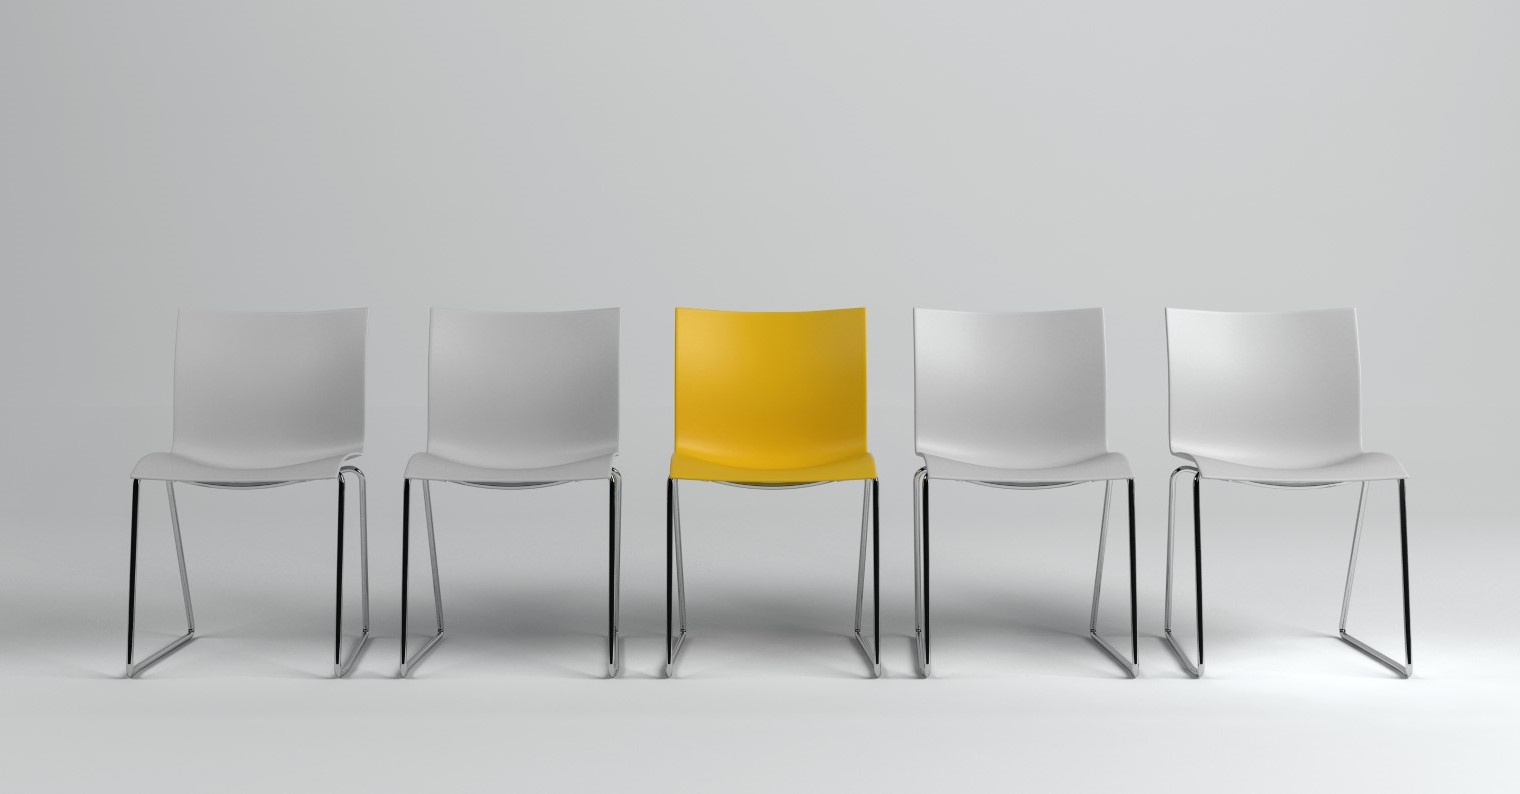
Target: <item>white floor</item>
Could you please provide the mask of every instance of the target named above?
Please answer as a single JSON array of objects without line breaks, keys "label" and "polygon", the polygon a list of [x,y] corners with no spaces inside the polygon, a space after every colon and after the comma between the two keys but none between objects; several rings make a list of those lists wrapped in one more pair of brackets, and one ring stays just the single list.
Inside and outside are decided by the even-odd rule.
[{"label": "white floor", "polygon": [[[133,681],[122,681],[125,546],[85,550],[61,541],[9,562],[4,590],[6,653],[0,659],[0,747],[7,789],[313,790],[971,790],[1507,790],[1513,786],[1520,692],[1502,609],[1517,599],[1513,580],[1463,573],[1462,547],[1492,551],[1473,571],[1495,571],[1517,542],[1478,526],[1414,534],[1417,678],[1405,682],[1334,638],[1348,529],[1344,519],[1354,493],[1304,495],[1290,507],[1255,491],[1224,498],[1206,540],[1208,677],[1187,680],[1159,637],[1163,527],[1146,523],[1141,534],[1142,678],[1129,681],[1085,636],[1095,525],[1072,516],[1097,503],[1098,491],[1052,494],[1037,503],[967,486],[942,486],[936,507],[934,679],[913,675],[907,531],[894,499],[883,559],[886,680],[873,681],[850,638],[858,491],[816,489],[786,497],[712,488],[685,492],[692,634],[673,681],[661,678],[663,612],[661,528],[629,527],[624,677],[602,681],[605,528],[580,487],[503,502],[465,488],[438,492],[441,557],[450,634],[409,681],[396,681],[397,533],[392,525],[372,527],[376,638],[350,681],[326,680],[331,658],[331,534],[300,511],[326,504],[325,488],[282,498],[181,491],[200,638]],[[1399,647],[1396,555],[1388,513],[1372,512],[1352,620],[1359,634],[1395,653]],[[170,639],[180,615],[162,506],[144,498],[142,648]],[[1103,630],[1126,648],[1123,532],[1116,534],[1106,581]],[[99,574],[67,592],[49,584],[51,565],[71,556]],[[422,639],[431,618],[426,569],[416,569],[413,642]],[[1192,638],[1191,590],[1183,589],[1179,627]],[[261,535],[224,529],[277,515]],[[990,521],[1000,504],[1010,525]],[[211,520],[243,499],[244,510]]]}]

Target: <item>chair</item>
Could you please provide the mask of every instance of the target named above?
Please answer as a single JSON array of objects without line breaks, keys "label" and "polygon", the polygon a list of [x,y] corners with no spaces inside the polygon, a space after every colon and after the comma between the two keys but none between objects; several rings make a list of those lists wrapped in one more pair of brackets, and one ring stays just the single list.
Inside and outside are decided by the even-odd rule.
[{"label": "chair", "polygon": [[[1104,323],[1101,309],[1019,313],[987,313],[915,309],[915,446],[926,465],[915,474],[915,595],[917,661],[921,675],[930,676],[929,489],[931,479],[952,480],[1018,490],[1052,489],[1090,482],[1105,483],[1089,636],[1132,677],[1138,676],[1138,640],[1135,583],[1134,479],[1125,456],[1108,450],[1106,431],[1105,359]],[[1129,516],[1131,660],[1099,634],[1097,627],[1112,492],[1115,481],[1127,482]]]},{"label": "chair", "polygon": [[[1281,488],[1305,489],[1360,483],[1360,495],[1340,618],[1339,637],[1407,679],[1413,672],[1409,610],[1407,530],[1404,468],[1391,456],[1363,451],[1361,437],[1359,340],[1354,308],[1276,313],[1238,313],[1167,309],[1171,451],[1189,463],[1173,471],[1169,486],[1165,635],[1180,663],[1192,677],[1201,677],[1204,669],[1201,484],[1204,479]],[[1398,481],[1403,587],[1405,661],[1402,665],[1348,633],[1346,627],[1370,483],[1386,480]],[[1172,591],[1177,477],[1192,472],[1198,638],[1198,663],[1189,659],[1172,632]]]},{"label": "chair", "polygon": [[[406,466],[403,494],[400,676],[405,678],[445,635],[432,508],[431,483],[440,482],[503,490],[517,490],[596,480],[609,481],[609,619],[607,653],[608,675],[615,678],[620,671],[619,594],[621,476],[611,463],[618,450],[619,309],[531,313],[433,309],[431,317],[429,360],[428,434],[426,451],[413,455]],[[412,481],[421,481],[435,604],[436,632],[408,659],[407,622]]]},{"label": "chair", "polygon": [[[866,314],[864,309],[799,312],[735,312],[677,308],[675,320],[675,446],[667,487],[667,677],[673,675],[675,662],[688,634],[681,537],[679,482],[700,481],[763,489],[799,488],[829,482],[859,480],[865,483],[854,635],[876,678],[880,676],[879,569],[879,502],[875,463],[867,448]],[[871,531],[873,577],[874,647],[867,647],[862,630],[868,525]],[[679,634],[673,628],[672,589],[679,591]]]},{"label": "chair", "polygon": [[[249,490],[322,480],[337,480],[337,594],[333,676],[342,678],[350,672],[370,639],[365,479],[359,468],[348,462],[363,450],[366,309],[291,313],[179,313],[173,391],[173,441],[170,451],[145,455],[133,469],[126,677],[132,678],[195,638],[195,626],[174,487],[177,482],[233,490]],[[139,489],[142,480],[165,481],[187,624],[187,633],[137,663],[134,654]],[[352,477],[359,488],[362,626],[360,638],[346,659],[342,656],[342,607],[345,516],[345,477]]]}]

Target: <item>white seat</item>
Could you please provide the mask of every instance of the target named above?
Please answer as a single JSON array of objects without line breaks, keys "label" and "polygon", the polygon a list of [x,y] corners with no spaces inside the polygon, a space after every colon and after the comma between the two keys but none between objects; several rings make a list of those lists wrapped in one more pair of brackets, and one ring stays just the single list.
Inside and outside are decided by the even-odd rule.
[{"label": "white seat", "polygon": [[[1359,336],[1353,308],[1289,312],[1219,312],[1166,309],[1171,452],[1189,463],[1176,469],[1171,478],[1164,630],[1170,646],[1187,672],[1199,678],[1204,670],[1201,489],[1203,479],[1292,488],[1361,483],[1361,492],[1340,619],[1340,637],[1404,677],[1412,676],[1412,642],[1409,624],[1407,533],[1404,467],[1392,456],[1362,449]],[[1346,629],[1358,551],[1370,482],[1397,480],[1404,575],[1405,663],[1401,664],[1350,635]],[[1172,631],[1173,548],[1175,544],[1176,480],[1192,472],[1198,633],[1197,664],[1188,658]]]},{"label": "white seat", "polygon": [[1106,434],[1106,385],[1103,317],[1100,309],[1018,313],[987,313],[915,309],[915,448],[926,461],[928,478],[1012,483],[1128,479],[1131,475],[1126,458],[1108,449]]},{"label": "white seat", "polygon": [[180,312],[174,375],[174,428],[171,451],[146,454],[133,469],[133,479],[230,484],[309,481],[338,478],[341,466],[362,452],[364,433],[364,352],[366,309],[320,312],[280,313]]},{"label": "white seat", "polygon": [[1050,484],[1131,479],[1133,475],[1129,463],[1123,454],[1108,452],[1072,462],[1037,468],[990,465],[946,458],[921,453],[930,477],[936,479],[1009,484]]},{"label": "white seat", "polygon": [[221,466],[169,452],[157,452],[143,457],[133,469],[132,477],[136,479],[233,485],[254,484],[287,483],[333,479],[338,477],[342,466],[358,455],[350,454],[275,466],[252,468]]},{"label": "white seat", "polygon": [[1199,469],[1200,476],[1207,479],[1286,485],[1306,485],[1403,479],[1407,476],[1401,464],[1390,455],[1379,453],[1360,453],[1344,459],[1303,465],[1291,468],[1276,468],[1252,465],[1185,453],[1176,453],[1178,457],[1187,460]]},{"label": "white seat", "polygon": [[1279,313],[1236,313],[1167,309],[1171,449],[1174,454],[1196,464],[1201,478],[1292,484],[1402,479],[1406,476],[1400,464],[1389,455],[1368,453],[1362,447],[1360,413],[1360,366],[1355,311],[1348,309]]},{"label": "white seat", "polygon": [[[577,481],[606,480],[611,487],[609,583],[608,674],[616,677],[620,665],[617,585],[620,538],[620,476],[612,464],[618,449],[619,309],[523,313],[433,309],[431,317],[429,351],[428,448],[412,456],[406,467],[404,485],[401,676],[407,676],[444,635],[430,483],[447,482],[507,489],[534,487]],[[436,632],[409,658],[406,653],[407,597],[411,482],[422,482],[434,589]]]},{"label": "white seat", "polygon": [[426,452],[413,454],[408,463],[405,472],[406,479],[474,483],[503,484],[523,484],[596,480],[607,480],[611,475],[614,454],[607,454],[571,462],[533,467],[506,467],[478,466]]},{"label": "white seat", "polygon": [[987,485],[1034,489],[1097,481],[1106,485],[1089,634],[1131,677],[1138,674],[1138,623],[1131,575],[1131,626],[1133,659],[1127,659],[1096,631],[1113,482],[1126,480],[1129,496],[1131,572],[1134,564],[1133,475],[1126,457],[1107,448],[1104,322],[1101,309],[1022,313],[984,313],[915,309],[915,446],[925,463],[915,479],[915,553],[918,668],[927,677],[930,669],[929,527],[929,481],[933,479],[966,481]]},{"label": "white seat", "polygon": [[[324,312],[248,313],[180,312],[174,365],[174,423],[171,450],[146,454],[133,469],[132,548],[129,590],[128,677],[133,677],[194,638],[195,627],[174,488],[176,482],[228,488],[251,488],[336,479],[338,483],[338,616],[334,650],[334,676],[341,677],[350,672],[369,640],[367,553],[361,552],[362,635],[347,657],[342,656],[342,565],[346,476],[360,485],[360,548],[368,547],[363,473],[350,462],[364,449],[365,309]],[[187,634],[134,665],[137,522],[139,485],[142,480],[165,481],[187,622]]]}]

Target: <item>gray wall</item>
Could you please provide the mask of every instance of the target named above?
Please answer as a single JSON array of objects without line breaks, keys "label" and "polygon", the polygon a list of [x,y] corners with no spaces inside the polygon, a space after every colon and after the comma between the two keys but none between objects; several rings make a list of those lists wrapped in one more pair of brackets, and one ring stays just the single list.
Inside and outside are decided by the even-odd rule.
[{"label": "gray wall", "polygon": [[[883,470],[891,598],[905,604],[911,435],[911,306],[1019,310],[1101,305],[1109,311],[1112,444],[1138,464],[1147,587],[1157,582],[1167,472],[1163,308],[1272,309],[1356,305],[1362,312],[1367,446],[1401,455],[1409,470],[1418,548],[1455,555],[1500,549],[1516,474],[1514,265],[1520,252],[1520,88],[1516,6],[1505,3],[1116,3],[1078,4],[849,2],[763,3],[86,3],[8,1],[0,11],[0,259],[3,263],[0,554],[55,591],[98,582],[102,637],[118,632],[129,468],[139,454],[168,446],[173,332],[177,308],[278,309],[371,306],[368,457],[380,595],[394,593],[399,471],[424,439],[426,314],[430,305],[512,309],[624,306],[624,453],[633,590],[659,591],[663,475],[670,444],[671,306],[796,309],[862,305],[870,307],[872,439]],[[1349,507],[1339,506],[1323,549],[1341,557]],[[1249,503],[1309,522],[1310,513],[1281,497]],[[309,525],[327,552],[327,496]],[[773,519],[800,520],[808,508],[775,501]],[[842,548],[849,549],[851,498],[840,502]],[[1254,498],[1220,490],[1221,506]],[[567,510],[584,495],[544,503]]]}]

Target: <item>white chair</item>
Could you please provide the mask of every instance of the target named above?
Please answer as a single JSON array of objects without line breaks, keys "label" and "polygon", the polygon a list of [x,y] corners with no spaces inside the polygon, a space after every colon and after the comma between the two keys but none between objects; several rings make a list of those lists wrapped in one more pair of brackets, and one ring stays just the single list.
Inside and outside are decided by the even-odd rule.
[{"label": "white chair", "polygon": [[[406,467],[403,494],[401,677],[406,677],[444,635],[430,483],[447,482],[477,487],[510,490],[544,487],[570,482],[604,480],[610,483],[609,520],[609,622],[607,651],[608,675],[615,678],[620,670],[619,596],[621,477],[612,464],[618,449],[619,309],[523,313],[434,309],[430,318],[428,448],[412,457]],[[421,481],[435,599],[436,631],[410,659],[406,656],[411,483]]]},{"label": "white chair", "polygon": [[[1203,479],[1285,488],[1317,488],[1360,482],[1360,497],[1340,618],[1340,638],[1406,678],[1413,674],[1409,610],[1405,469],[1391,456],[1363,451],[1361,436],[1359,340],[1354,308],[1276,313],[1238,313],[1167,309],[1171,451],[1190,463],[1172,472],[1169,489],[1165,632],[1171,648],[1190,676],[1201,677],[1204,663],[1200,488]],[[1350,635],[1346,627],[1370,482],[1398,481],[1406,663],[1401,664]],[[1172,564],[1176,510],[1175,483],[1182,472],[1192,472],[1199,662],[1190,661],[1172,632]]]},{"label": "white chair", "polygon": [[[1125,456],[1108,450],[1106,431],[1105,350],[1102,309],[1022,313],[986,313],[915,309],[915,449],[926,463],[915,475],[915,573],[917,660],[921,675],[930,675],[929,480],[938,478],[1020,490],[1057,488],[1095,481],[1105,484],[1089,636],[1133,678],[1138,674],[1138,642],[1135,582],[1134,478]],[[1097,624],[1112,490],[1116,481],[1127,481],[1130,561],[1130,615],[1133,659],[1128,659],[1098,633]]]},{"label": "white chair", "polygon": [[[347,676],[370,639],[367,558],[367,521],[364,475],[350,462],[363,449],[366,309],[292,313],[179,313],[173,391],[173,443],[170,451],[145,455],[133,470],[126,677],[132,677],[194,639],[195,626],[174,488],[175,482],[241,491],[310,481],[337,480],[337,596],[333,675]],[[165,481],[188,630],[186,634],[134,664],[135,605],[139,488],[141,480]],[[346,475],[353,477],[359,486],[362,629],[360,638],[345,660],[341,652]]]}]

